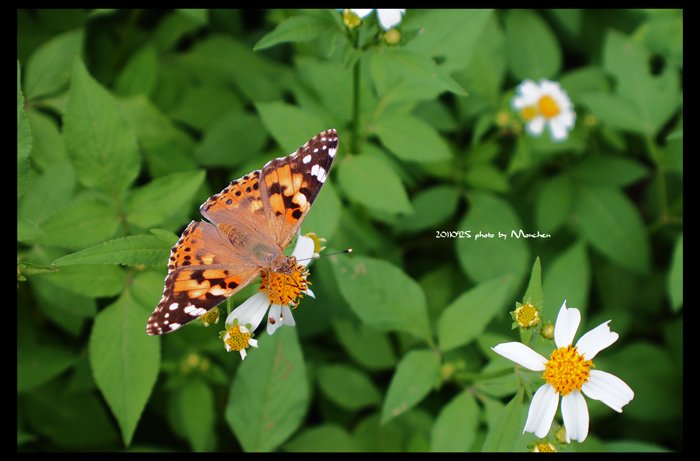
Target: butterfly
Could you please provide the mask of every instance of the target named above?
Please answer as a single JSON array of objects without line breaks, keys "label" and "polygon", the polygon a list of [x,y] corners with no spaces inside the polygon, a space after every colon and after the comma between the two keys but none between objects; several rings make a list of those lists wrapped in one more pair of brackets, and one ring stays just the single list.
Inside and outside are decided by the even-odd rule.
[{"label": "butterfly", "polygon": [[219,193],[210,197],[198,208],[207,221],[191,221],[171,251],[163,296],[148,320],[146,330],[149,335],[161,335],[174,331],[205,313],[255,280],[258,276],[289,272],[296,262],[283,251],[298,232],[314,201],[326,180],[338,147],[338,137],[335,129],[329,129],[318,134],[290,155],[269,161],[262,168],[233,181]]}]

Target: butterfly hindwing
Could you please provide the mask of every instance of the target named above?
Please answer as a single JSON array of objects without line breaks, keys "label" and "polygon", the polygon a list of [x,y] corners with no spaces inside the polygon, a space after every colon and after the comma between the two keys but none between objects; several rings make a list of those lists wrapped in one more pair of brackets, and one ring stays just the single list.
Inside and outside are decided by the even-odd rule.
[{"label": "butterfly hindwing", "polygon": [[192,221],[185,230],[177,243],[172,249],[162,298],[147,323],[147,334],[158,335],[170,332],[197,318],[248,284],[258,275],[258,267],[236,256],[226,238],[216,227],[209,223]]}]

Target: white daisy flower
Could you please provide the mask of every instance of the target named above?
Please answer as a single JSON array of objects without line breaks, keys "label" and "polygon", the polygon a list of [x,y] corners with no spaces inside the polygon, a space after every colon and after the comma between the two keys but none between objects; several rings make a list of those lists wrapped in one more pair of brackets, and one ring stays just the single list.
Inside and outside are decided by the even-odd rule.
[{"label": "white daisy flower", "polygon": [[541,135],[546,125],[548,126],[551,138],[558,142],[565,141],[568,137],[569,132],[574,126],[576,115],[573,109],[573,105],[566,92],[560,87],[559,83],[543,79],[538,84],[529,79],[523,81],[517,88],[511,103],[514,110],[518,112],[526,123],[525,128],[529,134],[536,137]]},{"label": "white daisy flower", "polygon": [[547,359],[524,344],[517,342],[503,343],[491,348],[497,353],[532,371],[542,371],[546,383],[537,390],[532,400],[523,432],[533,432],[537,437],[544,438],[549,431],[561,397],[562,416],[566,430],[566,442],[572,439],[582,442],[587,438],[589,424],[589,414],[583,394],[592,399],[601,401],[617,412],[622,412],[622,408],[633,399],[634,393],[628,385],[614,375],[598,370],[594,370],[592,359],[602,350],[614,343],[618,338],[618,334],[611,331],[607,321],[582,336],[574,347],[572,343],[581,319],[580,311],[575,308],[567,308],[565,300],[557,317],[554,332],[554,340],[557,347]]},{"label": "white daisy flower", "polygon": [[294,326],[295,323],[290,306],[296,306],[303,295],[315,297],[308,285],[307,278],[309,272],[305,269],[314,257],[316,247],[314,238],[300,235],[291,256],[296,258],[296,266],[291,269],[290,273],[262,273],[259,291],[250,297],[228,315],[225,322],[227,330],[234,325],[244,325],[251,331],[255,331],[269,310],[267,318],[267,332],[271,335],[282,325]]},{"label": "white daisy flower", "polygon": [[[402,17],[406,10],[404,9],[376,9],[379,22],[381,27],[386,31],[400,24]],[[350,9],[354,14],[363,19],[371,14],[374,9]]]}]

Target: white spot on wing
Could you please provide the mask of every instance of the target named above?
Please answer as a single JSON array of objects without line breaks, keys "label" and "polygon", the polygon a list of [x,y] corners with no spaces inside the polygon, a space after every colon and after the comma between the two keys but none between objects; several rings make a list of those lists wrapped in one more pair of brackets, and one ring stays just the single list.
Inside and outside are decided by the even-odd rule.
[{"label": "white spot on wing", "polygon": [[181,327],[183,325],[176,323],[172,323],[170,326],[171,331],[175,330]]},{"label": "white spot on wing", "polygon": [[335,148],[332,148],[328,150],[328,154],[332,159],[335,156],[336,150]]},{"label": "white spot on wing", "polygon": [[317,177],[318,181],[323,183],[325,180],[326,176],[326,172],[324,168],[316,164],[311,169],[311,175]]},{"label": "white spot on wing", "polygon": [[302,160],[304,164],[308,164],[311,160],[311,156],[312,155],[308,154]]},{"label": "white spot on wing", "polygon": [[170,310],[174,310],[178,309],[179,305],[178,303],[172,303],[169,307]]}]

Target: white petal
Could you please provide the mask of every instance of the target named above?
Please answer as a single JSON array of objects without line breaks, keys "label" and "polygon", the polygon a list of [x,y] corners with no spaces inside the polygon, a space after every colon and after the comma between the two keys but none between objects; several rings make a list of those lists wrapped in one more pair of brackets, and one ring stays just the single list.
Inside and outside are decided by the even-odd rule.
[{"label": "white petal", "polygon": [[612,344],[618,339],[619,335],[616,333],[611,331],[608,325],[610,320],[585,333],[579,340],[576,345],[578,352],[583,354],[586,359],[589,360],[593,359],[599,352]]},{"label": "white petal", "polygon": [[314,253],[315,245],[314,241],[312,238],[299,235],[294,249],[292,255],[294,257],[295,257],[298,263],[305,267],[312,261]]},{"label": "white petal", "polygon": [[284,324],[280,321],[282,306],[277,304],[273,304],[270,308],[268,317],[267,328],[267,333],[272,336],[277,329]]},{"label": "white petal", "polygon": [[567,308],[565,300],[561,307],[555,324],[554,337],[555,343],[559,348],[568,346],[572,344],[576,332],[580,323],[581,316],[579,310],[575,308]]},{"label": "white petal", "polygon": [[589,381],[582,385],[582,390],[586,396],[592,399],[601,401],[617,412],[622,412],[622,408],[634,398],[634,392],[626,383],[619,378],[609,373],[598,370],[591,370],[591,375]]},{"label": "white petal", "polygon": [[556,142],[561,142],[565,141],[568,137],[568,130],[560,118],[557,117],[549,121],[549,129],[551,136],[552,140]]},{"label": "white petal", "polygon": [[567,128],[573,128],[575,120],[575,112],[569,109],[562,111],[556,118]]},{"label": "white petal", "polygon": [[295,323],[290,307],[285,305],[286,306],[282,306],[281,313],[282,318],[283,316],[283,323],[286,325],[291,326],[295,326]]},{"label": "white petal", "polygon": [[226,351],[229,352],[231,351],[231,348],[226,340],[230,338],[230,334],[227,332],[224,337],[224,343]]},{"label": "white petal", "polygon": [[587,405],[583,396],[578,390],[575,390],[562,398],[562,414],[567,436],[567,443],[572,439],[582,442],[586,439],[589,427],[589,415]]},{"label": "white petal", "polygon": [[227,316],[225,323],[227,327],[233,324],[234,319],[238,319],[240,325],[251,324],[251,330],[255,330],[262,320],[270,303],[266,293],[262,292],[257,292],[236,308]]},{"label": "white petal", "polygon": [[533,103],[530,99],[520,96],[514,96],[511,103],[512,108],[516,111],[519,111],[533,104]]},{"label": "white petal", "polygon": [[248,340],[249,344],[249,346],[257,348],[258,346],[258,341],[252,338]]},{"label": "white petal", "polygon": [[545,384],[539,388],[533,397],[528,413],[528,417],[523,432],[534,432],[536,436],[542,438],[546,436],[550,429],[557,408],[559,395],[550,384]]},{"label": "white petal", "polygon": [[533,81],[528,79],[525,80],[517,87],[516,92],[523,97],[528,98],[533,102],[538,100],[541,95],[541,91],[538,85]]},{"label": "white petal", "polygon": [[544,93],[556,97],[560,95],[562,91],[560,86],[558,82],[556,82],[544,79],[541,79],[539,83],[540,90]]},{"label": "white petal", "polygon": [[492,350],[502,356],[532,371],[544,371],[547,359],[524,344],[517,342],[510,342],[506,343],[502,343],[492,347]]},{"label": "white petal", "polygon": [[540,136],[544,130],[545,124],[545,120],[542,116],[537,116],[525,125],[527,132],[534,137]]},{"label": "white petal", "polygon": [[241,359],[244,360],[246,358],[247,354],[245,348],[244,348],[239,351],[240,353]]},{"label": "white petal", "polygon": [[371,13],[373,9],[351,9],[352,12],[361,18],[365,18],[367,16]]},{"label": "white petal", "polygon": [[306,291],[305,292],[307,296],[311,296],[310,297],[315,299],[315,295],[311,289],[307,287]]},{"label": "white petal", "polygon": [[402,16],[406,9],[378,9],[377,13],[381,27],[385,30],[388,30],[397,25],[401,22]]}]

